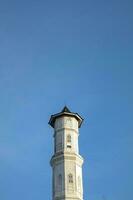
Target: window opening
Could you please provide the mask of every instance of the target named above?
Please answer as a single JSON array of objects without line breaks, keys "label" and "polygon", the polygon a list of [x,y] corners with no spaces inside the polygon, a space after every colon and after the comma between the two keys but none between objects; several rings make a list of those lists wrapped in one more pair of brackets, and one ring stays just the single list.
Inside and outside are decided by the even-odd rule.
[{"label": "window opening", "polygon": [[73,182],[73,176],[74,175],[70,174],[68,176],[68,181],[71,185]]},{"label": "window opening", "polygon": [[78,191],[81,192],[81,179],[79,175],[78,178]]},{"label": "window opening", "polygon": [[67,142],[70,143],[71,143],[71,135],[67,135]]},{"label": "window opening", "polygon": [[62,184],[62,175],[60,173],[58,177],[58,182],[61,187]]}]

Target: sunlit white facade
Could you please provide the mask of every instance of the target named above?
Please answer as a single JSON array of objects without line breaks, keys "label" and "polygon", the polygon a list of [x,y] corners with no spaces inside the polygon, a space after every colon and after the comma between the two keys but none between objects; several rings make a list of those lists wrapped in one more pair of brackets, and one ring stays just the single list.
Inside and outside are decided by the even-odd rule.
[{"label": "sunlit white facade", "polygon": [[61,112],[51,116],[49,123],[54,129],[54,154],[52,158],[51,159],[51,164],[53,172],[53,176],[52,180],[53,190],[52,200],[83,200],[83,191],[82,170],[83,159],[79,154],[78,138],[79,134],[79,127],[81,126],[83,119],[76,113],[71,113],[67,107],[64,107],[64,108]]}]

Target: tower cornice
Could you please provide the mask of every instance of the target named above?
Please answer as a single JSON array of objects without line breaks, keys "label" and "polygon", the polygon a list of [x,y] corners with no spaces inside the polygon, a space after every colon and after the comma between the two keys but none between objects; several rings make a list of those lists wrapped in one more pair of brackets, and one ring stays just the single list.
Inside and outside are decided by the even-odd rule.
[{"label": "tower cornice", "polygon": [[83,157],[82,156],[78,154],[74,154],[70,153],[66,152],[68,153],[58,153],[52,156],[50,163],[52,167],[53,166],[61,162],[64,162],[64,159],[66,161],[67,160],[72,161],[76,161],[81,167],[84,161]]}]

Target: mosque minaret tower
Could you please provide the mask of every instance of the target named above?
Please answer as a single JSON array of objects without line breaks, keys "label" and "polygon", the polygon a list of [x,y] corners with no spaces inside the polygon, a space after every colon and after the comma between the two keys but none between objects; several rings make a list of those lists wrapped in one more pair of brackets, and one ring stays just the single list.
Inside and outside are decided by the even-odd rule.
[{"label": "mosque minaret tower", "polygon": [[79,129],[81,126],[83,120],[81,116],[79,114],[71,112],[66,106],[65,106],[61,112],[53,115],[52,114],[49,123],[54,129],[54,154],[51,159],[51,164],[53,173],[52,174],[52,185],[53,189],[52,200],[83,200],[83,191],[82,170],[83,159],[79,154],[79,147],[78,143]]}]

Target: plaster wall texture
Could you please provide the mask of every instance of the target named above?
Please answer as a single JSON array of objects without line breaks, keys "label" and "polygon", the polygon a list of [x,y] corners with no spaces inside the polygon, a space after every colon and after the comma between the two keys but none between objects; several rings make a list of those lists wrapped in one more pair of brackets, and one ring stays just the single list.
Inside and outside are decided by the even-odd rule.
[{"label": "plaster wall texture", "polygon": [[54,155],[51,160],[51,164],[53,169],[53,200],[83,200],[83,193],[82,174],[82,168],[83,160],[81,156],[79,155],[78,140],[79,133],[78,130],[78,121],[75,117],[65,116],[60,116],[55,120],[54,127],[54,140],[55,148]]}]

